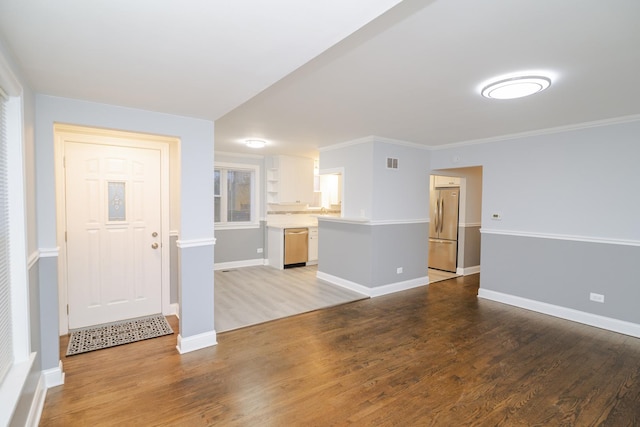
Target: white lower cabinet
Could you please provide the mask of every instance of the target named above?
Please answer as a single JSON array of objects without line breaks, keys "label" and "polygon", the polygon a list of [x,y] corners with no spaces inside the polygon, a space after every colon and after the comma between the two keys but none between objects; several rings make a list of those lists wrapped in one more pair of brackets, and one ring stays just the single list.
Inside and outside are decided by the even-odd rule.
[{"label": "white lower cabinet", "polygon": [[284,236],[282,228],[268,226],[267,240],[268,254],[268,261],[269,265],[275,268],[282,269],[284,268]]},{"label": "white lower cabinet", "polygon": [[308,230],[309,234],[308,235],[308,260],[307,264],[317,264],[318,260],[318,227],[309,227]]}]

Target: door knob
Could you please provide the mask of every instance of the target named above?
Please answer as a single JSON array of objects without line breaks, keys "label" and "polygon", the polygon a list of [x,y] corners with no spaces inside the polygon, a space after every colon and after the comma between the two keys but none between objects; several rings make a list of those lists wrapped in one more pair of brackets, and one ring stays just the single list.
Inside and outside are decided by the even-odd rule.
[{"label": "door knob", "polygon": [[157,249],[159,247],[158,243],[153,243],[151,246],[152,249]]}]

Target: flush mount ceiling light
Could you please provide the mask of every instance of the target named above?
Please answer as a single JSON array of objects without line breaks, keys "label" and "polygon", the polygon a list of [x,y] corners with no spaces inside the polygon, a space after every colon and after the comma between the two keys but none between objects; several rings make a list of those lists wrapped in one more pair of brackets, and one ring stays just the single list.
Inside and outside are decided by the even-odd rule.
[{"label": "flush mount ceiling light", "polygon": [[552,80],[545,76],[535,75],[522,75],[498,80],[490,83],[482,88],[481,94],[485,97],[492,99],[513,99],[532,95],[548,88]]},{"label": "flush mount ceiling light", "polygon": [[251,139],[250,140],[246,140],[245,143],[248,147],[253,148],[263,148],[266,144],[267,143],[263,140]]}]

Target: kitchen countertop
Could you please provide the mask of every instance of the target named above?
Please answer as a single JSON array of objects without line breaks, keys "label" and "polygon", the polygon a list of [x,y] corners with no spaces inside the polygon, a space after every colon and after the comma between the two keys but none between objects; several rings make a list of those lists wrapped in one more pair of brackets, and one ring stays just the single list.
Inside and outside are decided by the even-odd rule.
[{"label": "kitchen countertop", "polygon": [[279,229],[300,228],[305,228],[318,227],[317,223],[313,223],[309,222],[310,223],[285,223],[267,224],[267,227],[272,228]]},{"label": "kitchen countertop", "polygon": [[315,215],[316,221],[292,222],[273,222],[267,223],[267,227],[279,229],[296,228],[301,228],[318,227],[317,221],[320,220],[336,222],[350,223],[359,224],[365,224],[370,222],[370,219],[361,217],[357,218],[349,218],[341,217],[330,215]]}]

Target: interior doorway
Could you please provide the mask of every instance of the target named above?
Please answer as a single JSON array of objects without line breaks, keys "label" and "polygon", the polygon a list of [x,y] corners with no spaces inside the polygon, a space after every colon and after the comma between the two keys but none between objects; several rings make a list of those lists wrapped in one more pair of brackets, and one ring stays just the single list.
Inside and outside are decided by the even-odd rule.
[{"label": "interior doorway", "polygon": [[[443,187],[442,183],[436,185],[435,176],[452,177],[456,179],[449,187],[454,188],[459,188],[459,199],[458,220],[456,262],[455,275],[467,275],[480,272],[480,235],[482,212],[482,166],[460,168],[440,169],[431,171],[431,182],[430,191],[437,187]],[[430,217],[434,216],[432,211]],[[429,219],[433,222],[434,218]]]},{"label": "interior doorway", "polygon": [[57,220],[58,243],[60,247],[59,266],[60,331],[62,335],[72,329],[159,313],[169,313],[169,275],[169,144],[173,138],[67,125],[55,125],[55,136]]}]

